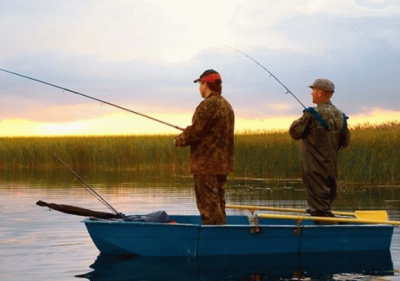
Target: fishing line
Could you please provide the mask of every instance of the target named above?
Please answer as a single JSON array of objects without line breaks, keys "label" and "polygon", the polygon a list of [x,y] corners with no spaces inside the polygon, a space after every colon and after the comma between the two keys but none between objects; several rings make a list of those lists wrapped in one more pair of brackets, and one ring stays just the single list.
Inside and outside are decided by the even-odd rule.
[{"label": "fishing line", "polygon": [[125,215],[119,212],[114,208],[103,198],[91,187],[74,171],[64,162],[54,153],[51,154],[57,159],[69,170],[85,185],[85,189],[92,195],[108,208],[110,210],[114,213],[119,216],[124,220],[126,220],[126,219]]},{"label": "fishing line", "polygon": [[18,76],[44,84],[53,87],[78,95],[97,101],[103,104],[105,104],[118,108],[149,119],[177,129],[183,131],[184,129],[169,123],[160,120],[141,113],[123,107],[94,97],[86,95],[82,93],[63,87],[50,83],[34,78],[4,69],[0,69],[1,71],[14,75]]},{"label": "fishing line", "polygon": [[240,53],[248,58],[253,61],[263,69],[268,72],[270,76],[274,78],[277,82],[285,88],[286,92],[286,94],[291,94],[306,110],[306,108],[302,102],[283,84],[280,80],[265,67],[256,60],[245,53],[235,48],[225,45],[224,45],[225,47],[230,48]]}]

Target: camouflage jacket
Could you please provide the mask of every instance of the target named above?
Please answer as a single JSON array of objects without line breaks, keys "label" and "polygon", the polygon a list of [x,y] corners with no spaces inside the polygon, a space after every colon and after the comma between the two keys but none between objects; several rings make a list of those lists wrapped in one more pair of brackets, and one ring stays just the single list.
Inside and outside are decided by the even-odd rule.
[{"label": "camouflage jacket", "polygon": [[[348,146],[350,142],[350,133],[347,127],[347,124],[344,125],[343,113],[339,110],[329,101],[320,104],[314,108],[317,113],[321,116],[328,126],[328,130],[332,132],[340,132],[339,148],[344,148]],[[294,140],[298,140],[306,138],[310,131],[319,131],[326,130],[314,117],[310,112],[305,111],[302,117],[292,123],[289,132],[291,136]]]},{"label": "camouflage jacket", "polygon": [[191,150],[190,157],[190,169],[192,174],[225,175],[233,171],[234,153],[234,112],[230,104],[219,94],[212,94],[200,103],[196,109],[192,119],[192,125],[187,127],[175,140],[175,146],[190,146]]}]

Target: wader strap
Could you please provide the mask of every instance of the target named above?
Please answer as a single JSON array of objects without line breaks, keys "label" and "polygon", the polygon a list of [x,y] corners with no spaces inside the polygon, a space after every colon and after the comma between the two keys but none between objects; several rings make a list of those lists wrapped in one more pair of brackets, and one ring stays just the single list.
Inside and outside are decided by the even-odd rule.
[{"label": "wader strap", "polygon": [[343,113],[343,124],[341,130],[344,131],[347,126],[347,119],[350,118]]},{"label": "wader strap", "polygon": [[320,124],[324,129],[329,130],[329,127],[325,120],[321,117],[315,109],[311,107],[309,107],[305,109],[304,108],[303,112],[310,112],[314,117]]}]

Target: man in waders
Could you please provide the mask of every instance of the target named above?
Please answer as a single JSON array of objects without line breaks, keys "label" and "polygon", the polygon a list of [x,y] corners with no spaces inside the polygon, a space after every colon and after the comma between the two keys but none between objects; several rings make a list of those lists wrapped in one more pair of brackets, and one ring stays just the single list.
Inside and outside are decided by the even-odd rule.
[{"label": "man in waders", "polygon": [[338,168],[337,161],[339,149],[347,147],[350,142],[350,133],[348,129],[346,120],[348,117],[335,107],[330,100],[334,92],[334,85],[329,79],[316,79],[313,84],[309,86],[312,90],[312,100],[317,106],[313,108],[308,108],[303,111],[303,115],[292,123],[289,132],[291,136],[294,140],[302,140],[301,155],[301,164],[302,178],[306,188],[308,207],[308,212],[313,216],[319,216],[334,217],[331,211],[331,204],[336,197],[338,182]]},{"label": "man in waders", "polygon": [[222,80],[220,74],[214,70],[210,69],[205,71],[194,83],[199,83],[199,91],[204,99],[198,106],[195,111],[192,121],[192,125],[187,127],[175,140],[175,145],[181,147],[190,146],[190,170],[193,175],[197,206],[201,216],[203,224],[212,225],[217,225],[226,224],[225,201],[225,188],[228,173],[233,171],[234,151],[234,112],[231,106],[222,95]]}]

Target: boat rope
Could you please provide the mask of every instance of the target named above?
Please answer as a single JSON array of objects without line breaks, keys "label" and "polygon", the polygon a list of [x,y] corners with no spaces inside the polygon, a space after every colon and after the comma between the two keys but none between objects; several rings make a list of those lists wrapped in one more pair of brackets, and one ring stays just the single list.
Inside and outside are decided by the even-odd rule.
[{"label": "boat rope", "polygon": [[247,54],[235,48],[230,46],[224,45],[225,47],[230,48],[240,53],[254,62],[267,72],[268,72],[270,76],[274,78],[279,84],[283,86],[286,91],[286,94],[290,94],[302,105],[305,110],[306,108],[306,106],[290,91],[278,78],[265,67],[260,63],[256,60]]},{"label": "boat rope", "polygon": [[69,170],[85,185],[85,189],[92,195],[97,199],[109,209],[114,213],[120,217],[124,220],[127,220],[126,216],[123,214],[119,212],[114,208],[103,198],[91,187],[74,171],[63,161],[54,153],[52,155],[57,159]]},{"label": "boat rope", "polygon": [[0,71],[1,71],[14,75],[18,76],[37,82],[53,87],[72,93],[78,95],[97,101],[129,112],[149,119],[177,129],[183,131],[184,129],[169,123],[160,120],[149,116],[129,109],[100,99],[87,95],[84,94],[70,89],[63,87],[50,83],[34,78],[4,69],[0,69]]}]

